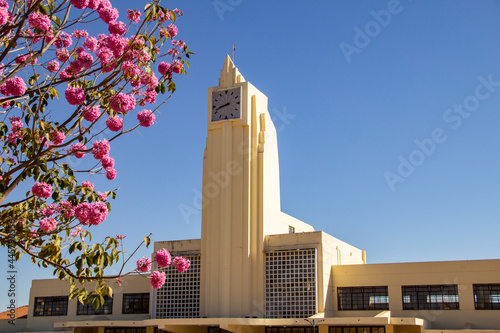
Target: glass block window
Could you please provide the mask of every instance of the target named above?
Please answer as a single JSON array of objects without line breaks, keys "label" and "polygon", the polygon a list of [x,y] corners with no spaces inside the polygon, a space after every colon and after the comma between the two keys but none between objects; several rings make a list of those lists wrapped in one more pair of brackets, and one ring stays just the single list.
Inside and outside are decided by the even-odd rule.
[{"label": "glass block window", "polygon": [[102,305],[96,310],[92,307],[92,302],[86,304],[82,304],[82,303],[78,301],[77,306],[77,315],[103,315],[112,314],[113,303],[113,299],[112,298],[108,296],[104,296],[104,304]]},{"label": "glass block window", "polygon": [[149,313],[149,309],[150,293],[131,293],[129,294],[123,294],[123,298],[122,311],[123,314],[145,314]]},{"label": "glass block window", "polygon": [[421,285],[419,286],[402,286],[403,306],[403,310],[459,310],[459,298],[457,285]]},{"label": "glass block window", "polygon": [[153,298],[154,296],[156,301],[155,314],[157,319],[170,318],[195,318],[199,317],[200,305],[200,255],[182,255],[189,259],[191,263],[189,269],[183,273],[179,273],[176,268],[171,265],[165,268],[158,268],[166,273],[166,282],[162,288],[154,291]]},{"label": "glass block window", "polygon": [[383,326],[365,326],[361,327],[351,326],[330,326],[329,329],[329,333],[385,333],[385,327]]},{"label": "glass block window", "polygon": [[269,252],[265,254],[265,314],[266,318],[307,318],[317,313],[317,296],[316,249],[301,249],[299,250],[281,251]]},{"label": "glass block window", "polygon": [[34,312],[34,316],[63,316],[67,315],[68,301],[68,296],[59,296],[57,297],[36,297],[35,300]]},{"label": "glass block window", "polygon": [[476,310],[500,310],[500,284],[473,284],[474,302]]},{"label": "glass block window", "polygon": [[338,310],[388,310],[389,308],[388,286],[362,286],[360,287],[337,287]]}]

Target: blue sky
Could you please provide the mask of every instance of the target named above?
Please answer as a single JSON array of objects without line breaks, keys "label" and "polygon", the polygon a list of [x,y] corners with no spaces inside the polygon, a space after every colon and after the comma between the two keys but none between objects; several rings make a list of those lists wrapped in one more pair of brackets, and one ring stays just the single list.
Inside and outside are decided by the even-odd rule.
[{"label": "blue sky", "polygon": [[[195,53],[187,76],[176,80],[178,90],[161,111],[154,126],[123,138],[112,145],[111,154],[116,160],[117,178],[111,182],[100,176],[91,177],[99,191],[120,187],[108,220],[93,231],[96,240],[108,235],[126,234],[126,247],[131,250],[150,231],[156,241],[200,238],[201,215],[182,216],[179,207],[191,204],[201,188],[203,151],[206,135],[207,87],[216,86],[225,55],[236,45],[235,64],[246,79],[269,97],[269,109],[278,131],[282,210],[338,238],[366,251],[368,263],[479,259],[498,258],[500,254],[498,242],[500,207],[500,61],[500,2],[491,0],[475,1],[289,1],[211,0],[162,2],[166,7],[182,9],[186,15],[178,21],[179,35]],[[18,265],[19,305],[26,304],[31,277],[51,277],[49,271],[35,270],[25,257]],[[118,5],[123,18],[126,8],[144,7],[143,1],[121,1]],[[8,301],[2,291],[0,306]],[[151,253],[145,248],[137,257]],[[0,290],[7,290],[3,277]]]}]

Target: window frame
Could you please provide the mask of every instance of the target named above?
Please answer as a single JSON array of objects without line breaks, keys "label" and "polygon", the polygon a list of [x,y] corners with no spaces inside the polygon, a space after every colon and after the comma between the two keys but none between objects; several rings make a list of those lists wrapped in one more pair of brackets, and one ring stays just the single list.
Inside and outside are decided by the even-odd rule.
[{"label": "window frame", "polygon": [[[150,305],[151,297],[150,293],[125,293],[123,294],[122,303],[122,314],[149,314],[150,312]],[[139,298],[133,296],[142,296],[140,295],[144,296],[147,295],[147,302],[146,311],[145,313],[143,308],[142,311],[137,311],[136,309],[140,306],[136,306],[137,303],[140,303],[142,305],[140,307],[144,308],[144,303],[145,297],[141,297]],[[132,304],[131,311],[127,312],[125,310],[126,305],[126,301],[127,301],[127,304]],[[132,303],[131,300],[127,300],[126,299],[126,298],[127,297],[134,297]]]},{"label": "window frame", "polygon": [[[413,285],[401,286],[402,300],[403,310],[460,310],[460,304],[458,290],[458,286],[455,284],[445,284],[441,285]],[[448,301],[444,299],[448,297]]]},{"label": "window frame", "polygon": [[[475,310],[500,310],[500,283],[490,283],[488,284],[473,284],[473,288],[474,306]],[[480,302],[480,300],[486,298],[483,296],[487,296],[488,302]],[[481,293],[483,297],[478,299],[478,292],[482,292]],[[492,296],[496,296],[494,297],[498,300],[492,303]],[[492,294],[491,291],[495,291],[497,293]],[[477,290],[482,289],[484,290]]]},{"label": "window frame", "polygon": [[[355,287],[337,287],[337,305],[338,311],[362,311],[385,310],[389,310],[389,301],[388,286],[357,286]],[[372,302],[372,297],[384,297],[387,302]]]},{"label": "window frame", "polygon": [[[84,315],[111,315],[113,312],[113,298],[106,295],[105,297],[104,295],[104,304],[103,304],[96,310],[94,310],[92,306],[92,302],[85,304],[81,303],[78,299],[77,304],[77,309],[76,314],[77,316]],[[109,312],[105,312],[106,307],[108,310],[109,308]]]},{"label": "window frame", "polygon": [[[42,296],[40,297],[35,297],[34,304],[33,317],[57,316],[67,316],[68,308],[69,296]],[[36,303],[43,300],[44,301],[42,312],[40,312],[40,306]],[[55,311],[58,306],[64,306],[64,310]],[[62,302],[60,305],[55,302]],[[54,312],[51,310],[54,309]],[[65,302],[65,307],[64,305]]]}]

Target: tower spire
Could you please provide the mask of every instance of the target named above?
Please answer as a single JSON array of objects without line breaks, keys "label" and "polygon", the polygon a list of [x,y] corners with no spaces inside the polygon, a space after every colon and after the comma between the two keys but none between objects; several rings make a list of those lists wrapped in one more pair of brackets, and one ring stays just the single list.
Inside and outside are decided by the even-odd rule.
[{"label": "tower spire", "polygon": [[240,74],[238,70],[235,66],[229,55],[226,55],[223,67],[219,81],[219,87],[232,87],[238,83],[245,82],[244,77]]}]

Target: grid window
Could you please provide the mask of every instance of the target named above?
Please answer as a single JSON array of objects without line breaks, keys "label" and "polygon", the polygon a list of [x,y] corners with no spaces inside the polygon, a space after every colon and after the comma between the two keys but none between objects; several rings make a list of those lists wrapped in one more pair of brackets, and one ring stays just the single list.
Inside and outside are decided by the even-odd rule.
[{"label": "grid window", "polygon": [[330,326],[329,329],[329,333],[385,333],[385,327],[383,326],[366,326],[362,327],[348,326]]},{"label": "grid window", "polygon": [[299,326],[301,327],[266,327],[265,333],[318,333],[318,327],[315,327],[315,328],[314,332],[312,327],[306,326],[305,327]]},{"label": "grid window", "polygon": [[337,287],[338,310],[389,310],[388,286],[363,286],[361,287]]},{"label": "grid window", "polygon": [[145,314],[149,313],[149,307],[150,293],[133,293],[131,294],[123,294],[123,299],[122,314]]},{"label": "grid window", "polygon": [[77,308],[77,315],[97,315],[112,314],[113,300],[112,298],[108,296],[104,296],[104,304],[103,304],[96,310],[95,311],[92,305],[92,300],[90,303],[84,304],[78,301]]},{"label": "grid window", "polygon": [[265,314],[266,318],[306,318],[316,314],[317,310],[316,261],[316,249],[302,249],[297,250],[269,252],[265,254],[266,265],[265,270],[265,298],[266,302]]},{"label": "grid window", "polygon": [[34,316],[63,316],[67,315],[68,301],[68,296],[59,296],[57,297],[36,297],[35,300],[34,312]]},{"label": "grid window", "polygon": [[295,228],[293,226],[289,226],[289,233],[295,233]]},{"label": "grid window", "polygon": [[105,328],[104,332],[107,333],[146,333],[147,330],[146,327],[121,327],[123,328],[117,327],[113,327],[109,328]]},{"label": "grid window", "polygon": [[423,285],[421,286],[402,286],[403,306],[403,310],[459,310],[459,298],[457,285]]},{"label": "grid window", "polygon": [[473,286],[475,309],[478,310],[500,310],[500,284],[474,284]]},{"label": "grid window", "polygon": [[183,255],[191,261],[189,269],[183,273],[179,273],[173,265],[163,268],[157,269],[166,272],[166,281],[162,288],[153,291],[153,296],[156,300],[156,319],[171,318],[195,318],[199,317],[200,299],[200,255]]}]

